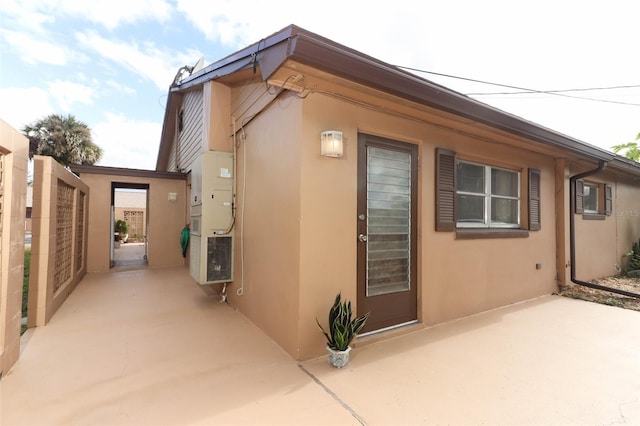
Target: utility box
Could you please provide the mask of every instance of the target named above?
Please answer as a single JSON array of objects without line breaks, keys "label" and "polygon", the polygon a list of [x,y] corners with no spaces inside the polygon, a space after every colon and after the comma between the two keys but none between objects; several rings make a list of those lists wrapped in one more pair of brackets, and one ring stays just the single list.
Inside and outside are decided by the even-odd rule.
[{"label": "utility box", "polygon": [[190,251],[190,272],[193,278],[200,284],[220,283],[233,281],[233,229],[234,220],[233,215],[234,179],[234,159],[232,153],[213,151],[207,151],[194,161],[191,172],[191,188],[190,211],[191,222]]}]

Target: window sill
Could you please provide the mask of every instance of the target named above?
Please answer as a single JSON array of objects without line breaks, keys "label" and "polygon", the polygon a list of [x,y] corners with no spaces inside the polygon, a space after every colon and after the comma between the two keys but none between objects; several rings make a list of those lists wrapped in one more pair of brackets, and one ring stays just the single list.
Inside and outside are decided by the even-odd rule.
[{"label": "window sill", "polygon": [[606,216],[602,214],[594,213],[583,213],[582,218],[584,220],[605,220]]},{"label": "window sill", "polygon": [[518,229],[469,229],[471,228],[464,229],[456,229],[456,239],[479,239],[502,238],[526,238],[530,235],[528,230]]}]

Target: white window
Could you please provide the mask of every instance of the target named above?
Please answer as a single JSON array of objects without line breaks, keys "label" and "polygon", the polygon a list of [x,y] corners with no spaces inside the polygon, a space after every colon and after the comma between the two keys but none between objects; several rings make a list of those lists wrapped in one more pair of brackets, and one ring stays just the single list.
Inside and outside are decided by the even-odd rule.
[{"label": "white window", "polygon": [[457,227],[513,228],[520,228],[520,173],[515,171],[462,161],[457,161],[456,219]]},{"label": "white window", "polygon": [[578,179],[575,183],[575,208],[574,213],[579,214],[583,214],[583,219],[596,219],[603,220],[608,216],[612,214],[613,192],[613,186],[604,183],[586,182]]},{"label": "white window", "polygon": [[585,213],[599,213],[598,194],[598,185],[589,183],[585,183],[583,190],[583,207]]}]

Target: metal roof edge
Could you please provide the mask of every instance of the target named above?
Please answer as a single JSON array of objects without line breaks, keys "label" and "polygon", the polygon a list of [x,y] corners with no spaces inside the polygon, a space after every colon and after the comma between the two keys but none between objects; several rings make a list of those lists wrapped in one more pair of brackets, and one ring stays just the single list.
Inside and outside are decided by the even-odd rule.
[{"label": "metal roof edge", "polygon": [[212,63],[193,75],[186,78],[178,84],[171,87],[171,91],[182,91],[204,83],[233,73],[252,66],[259,63],[260,59],[260,55],[277,45],[287,42],[291,37],[304,30],[294,25],[289,25],[283,29],[249,46]]},{"label": "metal roof edge", "polygon": [[112,175],[132,177],[157,178],[186,180],[186,174],[182,173],[152,170],[137,169],[92,165],[70,165],[69,167],[72,172],[78,176],[82,174],[97,174]]},{"label": "metal roof edge", "polygon": [[[488,126],[543,143],[579,156],[596,160],[611,161],[617,156],[613,153],[486,104],[414,74],[294,25],[289,26],[247,47],[209,65],[170,88],[170,94],[180,92],[247,68],[260,66],[263,80],[267,78],[287,60],[292,60],[399,97],[475,121]],[[165,125],[168,118],[165,114]]]},{"label": "metal roof edge", "polygon": [[172,96],[171,90],[169,89],[166,102],[165,109],[160,137],[160,142],[158,148],[156,163],[156,170],[160,170],[161,166],[166,166],[166,162],[168,161],[168,153],[166,153],[167,148],[164,147],[163,141],[165,140],[166,134],[169,130],[168,128],[171,122],[169,118],[171,108]]},{"label": "metal roof edge", "polygon": [[600,160],[610,161],[615,157],[613,153],[506,112],[486,104],[377,59],[308,32],[299,32],[292,44],[288,58],[322,70],[395,95],[409,100],[460,116],[512,133],[570,151],[576,154],[584,155]]},{"label": "metal roof edge", "polygon": [[610,163],[611,167],[616,169],[635,174],[640,176],[640,163],[623,156],[616,154]]}]

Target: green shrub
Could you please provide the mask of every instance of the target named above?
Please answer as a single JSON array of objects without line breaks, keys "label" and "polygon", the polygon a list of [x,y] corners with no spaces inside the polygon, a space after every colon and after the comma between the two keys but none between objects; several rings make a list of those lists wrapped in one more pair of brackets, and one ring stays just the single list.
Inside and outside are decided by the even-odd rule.
[{"label": "green shrub", "polygon": [[128,233],[128,226],[126,222],[122,220],[117,220],[115,223],[114,230],[123,236]]},{"label": "green shrub", "polygon": [[[28,296],[29,284],[30,270],[31,248],[26,248],[24,255],[24,266],[23,281],[22,304],[22,318],[27,317],[28,311]],[[26,331],[26,326],[23,325],[21,328],[21,334]]]},{"label": "green shrub", "polygon": [[631,251],[628,255],[628,264],[625,272],[640,270],[640,240],[637,242],[633,242]]}]

